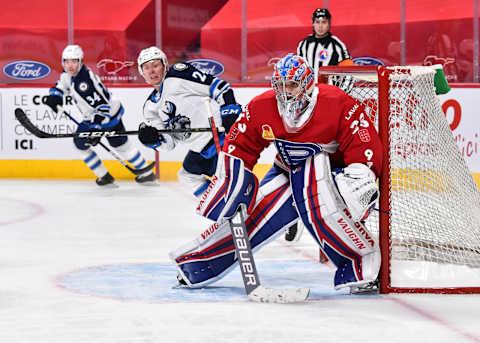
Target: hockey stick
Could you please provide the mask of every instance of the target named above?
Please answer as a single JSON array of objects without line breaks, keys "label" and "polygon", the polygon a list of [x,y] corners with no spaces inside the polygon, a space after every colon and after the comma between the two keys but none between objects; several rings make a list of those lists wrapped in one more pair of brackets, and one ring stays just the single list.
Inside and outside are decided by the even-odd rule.
[{"label": "hockey stick", "polygon": [[[58,134],[50,133],[43,131],[34,125],[29,119],[25,112],[20,108],[15,108],[15,116],[18,121],[29,131],[34,135],[39,138],[73,138],[77,137],[81,138],[108,137],[124,136],[129,135],[138,135],[138,131],[124,131],[120,132],[114,131],[97,131],[81,132],[62,134]],[[188,132],[192,133],[207,132],[211,132],[212,128],[192,128],[188,129],[157,129],[157,132],[163,134],[184,133]],[[219,132],[224,132],[224,128],[218,128]]]},{"label": "hockey stick", "polygon": [[[20,107],[15,110],[15,116],[20,123],[30,132],[37,137],[42,138],[58,138],[55,134],[50,134],[41,130],[37,127],[30,121],[25,113]],[[155,161],[145,167],[138,169],[134,169],[124,162],[122,157],[117,153],[109,148],[101,142],[97,143],[106,150],[126,168],[135,175],[139,175],[147,172],[151,170],[155,165]],[[79,126],[82,125],[76,120],[67,112],[63,108],[59,106],[58,109],[62,112]],[[84,138],[91,137],[103,137],[91,135]],[[84,137],[76,135],[75,137]],[[87,132],[90,133],[97,133],[95,132]]]},{"label": "hockey stick", "polygon": [[[246,292],[249,299],[256,302],[279,303],[289,303],[305,301],[308,296],[310,291],[308,288],[304,288],[281,290],[266,288],[261,285],[253,255],[247,229],[245,223],[245,216],[246,210],[244,205],[241,205],[239,209],[233,217],[228,220],[233,242],[243,281]],[[207,109],[209,116],[209,120],[217,152],[221,150],[218,136],[213,117],[210,112],[210,107],[208,102],[206,102]]]},{"label": "hockey stick", "polygon": [[[118,161],[126,168],[135,175],[140,175],[152,170],[156,163],[155,161],[146,166],[145,167],[136,169],[129,166],[117,152],[111,149],[106,145],[100,141],[99,140],[98,144],[111,154]],[[68,113],[63,107],[59,106],[57,106],[58,110],[58,112],[62,112],[65,115],[80,127],[84,126]]]}]

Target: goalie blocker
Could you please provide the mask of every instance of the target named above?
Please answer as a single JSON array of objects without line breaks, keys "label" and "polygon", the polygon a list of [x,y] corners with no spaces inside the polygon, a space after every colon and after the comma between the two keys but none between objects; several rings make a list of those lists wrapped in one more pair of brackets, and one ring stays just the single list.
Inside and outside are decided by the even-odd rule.
[{"label": "goalie blocker", "polygon": [[[189,287],[203,287],[221,278],[232,269],[236,260],[230,227],[222,218],[234,214],[240,203],[249,207],[246,226],[253,250],[255,251],[281,234],[285,228],[298,221],[300,215],[302,221],[317,243],[337,268],[334,280],[334,288],[350,287],[355,288],[374,281],[377,277],[380,265],[380,253],[378,244],[362,223],[353,220],[334,182],[327,154],[322,152],[303,161],[290,173],[274,165],[262,181],[257,193],[255,176],[245,169],[238,158],[221,153],[216,178],[207,192],[203,196],[197,211],[202,215],[213,220],[220,220],[194,240],[171,252],[170,256]],[[373,189],[370,177],[363,181],[369,185],[369,190]]]}]

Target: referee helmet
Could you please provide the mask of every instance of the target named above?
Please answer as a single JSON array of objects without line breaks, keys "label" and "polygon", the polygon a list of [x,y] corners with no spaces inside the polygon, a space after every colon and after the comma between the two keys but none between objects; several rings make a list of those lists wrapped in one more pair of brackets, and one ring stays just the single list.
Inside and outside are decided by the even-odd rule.
[{"label": "referee helmet", "polygon": [[327,8],[318,8],[313,12],[312,17],[312,24],[316,19],[321,18],[325,18],[330,21],[331,19],[331,15]]}]

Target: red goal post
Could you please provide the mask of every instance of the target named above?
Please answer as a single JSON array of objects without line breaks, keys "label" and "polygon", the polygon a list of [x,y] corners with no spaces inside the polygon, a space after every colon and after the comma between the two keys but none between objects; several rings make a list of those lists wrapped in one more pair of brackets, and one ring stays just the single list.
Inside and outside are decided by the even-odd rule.
[{"label": "red goal post", "polygon": [[401,292],[425,293],[480,293],[480,194],[466,163],[459,150],[435,92],[434,76],[436,71],[431,67],[415,66],[390,67],[378,66],[320,67],[319,79],[338,86],[364,104],[367,113],[376,126],[385,149],[383,169],[379,182],[381,195],[377,207],[381,211],[373,211],[366,224],[370,231],[378,237],[382,254],[382,264],[380,274],[381,293]]}]

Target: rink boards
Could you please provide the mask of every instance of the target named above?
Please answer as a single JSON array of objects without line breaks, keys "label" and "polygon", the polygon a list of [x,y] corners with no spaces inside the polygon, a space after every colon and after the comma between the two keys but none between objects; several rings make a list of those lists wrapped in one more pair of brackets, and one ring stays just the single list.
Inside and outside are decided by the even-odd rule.
[{"label": "rink boards", "polygon": [[[76,125],[67,117],[55,114],[43,103],[48,87],[13,86],[0,86],[0,178],[21,178],[84,179],[93,178],[92,174],[79,158],[71,139],[40,139],[33,136],[15,119],[13,113],[15,108],[20,107],[25,110],[32,122],[44,131],[55,133],[70,133],[76,131]],[[441,96],[442,107],[447,117],[458,145],[477,183],[480,184],[480,132],[475,113],[475,99],[480,91],[475,85],[452,87],[451,93]],[[127,130],[136,130],[142,119],[141,112],[144,100],[152,90],[148,87],[117,87],[111,86],[112,93],[121,100],[125,108],[124,123]],[[179,147],[170,152],[160,151],[158,158],[160,179],[164,181],[177,180],[177,173],[181,166],[181,162],[187,150],[183,147]],[[106,166],[117,179],[131,179],[132,175],[106,152],[97,147],[97,152],[104,161]],[[268,88],[262,87],[252,87],[252,85],[244,85],[234,87],[239,103],[244,104]],[[256,172],[262,176],[272,161],[275,152],[271,147],[261,157]],[[154,151],[143,146],[134,135],[129,137],[149,161],[156,160]],[[74,117],[80,118],[74,107],[70,105],[65,105]]]}]

